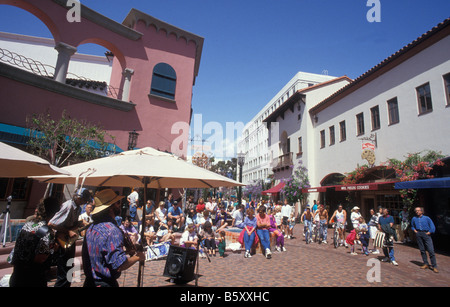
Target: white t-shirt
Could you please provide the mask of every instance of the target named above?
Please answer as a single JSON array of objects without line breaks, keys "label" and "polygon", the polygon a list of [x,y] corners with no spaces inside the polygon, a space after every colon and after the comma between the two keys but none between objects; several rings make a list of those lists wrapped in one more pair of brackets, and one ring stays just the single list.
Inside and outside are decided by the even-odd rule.
[{"label": "white t-shirt", "polygon": [[237,225],[241,224],[243,221],[243,212],[242,212],[239,210],[235,210],[232,215],[232,218],[235,219],[235,223],[233,224]]},{"label": "white t-shirt", "polygon": [[281,215],[284,217],[288,217],[290,218],[292,211],[292,206],[288,204],[287,205],[283,205],[281,209]]},{"label": "white t-shirt", "polygon": [[358,212],[352,212],[350,218],[351,216],[351,221],[353,225],[353,226],[355,229],[358,228],[359,224],[359,219],[361,216],[362,215]]},{"label": "white t-shirt", "polygon": [[180,245],[182,245],[187,241],[194,241],[197,237],[197,235],[195,231],[191,233],[192,232],[186,231],[184,231],[180,239]]},{"label": "white t-shirt", "polygon": [[166,208],[160,209],[162,208],[157,208],[155,211],[155,216],[158,220],[163,222],[166,221],[167,211],[167,209]]},{"label": "white t-shirt", "polygon": [[128,197],[128,199],[130,203],[130,205],[135,206],[136,206],[139,198],[139,196],[137,192],[138,191],[133,191]]}]

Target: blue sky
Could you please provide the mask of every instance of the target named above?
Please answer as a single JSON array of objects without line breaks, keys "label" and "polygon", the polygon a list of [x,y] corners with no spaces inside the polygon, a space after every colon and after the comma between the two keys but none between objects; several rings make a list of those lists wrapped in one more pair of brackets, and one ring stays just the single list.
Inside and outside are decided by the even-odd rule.
[{"label": "blue sky", "polygon": [[[218,121],[225,128],[225,122],[247,122],[299,71],[318,73],[327,70],[329,75],[356,78],[407,44],[411,42],[450,16],[450,0],[381,0],[381,23],[371,23],[366,20],[367,0],[157,0],[81,0],[82,4],[118,22],[122,22],[130,9],[134,8],[205,38],[199,73],[194,88],[193,102],[194,113],[202,115],[203,122]],[[19,9],[0,4],[0,31],[51,37],[45,26],[33,16]],[[85,47],[80,52],[95,50]]]}]

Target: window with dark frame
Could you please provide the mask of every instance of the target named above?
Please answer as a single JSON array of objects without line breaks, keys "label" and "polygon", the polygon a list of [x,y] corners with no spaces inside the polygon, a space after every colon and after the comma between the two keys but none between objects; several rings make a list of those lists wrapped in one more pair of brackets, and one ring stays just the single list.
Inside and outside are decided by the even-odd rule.
[{"label": "window with dark frame", "polygon": [[298,155],[302,155],[303,154],[302,143],[302,137],[299,137],[298,140]]},{"label": "window with dark frame", "polygon": [[416,88],[417,95],[418,99],[419,114],[424,114],[432,111],[433,110],[432,105],[431,92],[430,85],[431,84],[427,83],[423,85]]},{"label": "window with dark frame", "polygon": [[387,101],[388,109],[389,121],[389,125],[391,125],[399,123],[399,112],[397,96]]},{"label": "window with dark frame", "polygon": [[346,140],[346,125],[345,120],[339,123],[340,127],[340,141],[342,142]]},{"label": "window with dark frame", "polygon": [[363,113],[360,113],[356,115],[357,123],[357,136],[363,135],[365,133],[364,122],[364,117]]},{"label": "window with dark frame", "polygon": [[32,180],[25,178],[0,178],[0,200],[4,200],[11,195],[14,200],[27,200],[29,195]]},{"label": "window with dark frame", "polygon": [[335,129],[334,125],[329,127],[330,139],[330,145],[334,145],[335,143]]},{"label": "window with dark frame", "polygon": [[174,69],[169,65],[165,63],[160,63],[154,66],[151,85],[151,89],[150,94],[167,98],[174,100],[175,99],[176,79],[176,73]]},{"label": "window with dark frame", "polygon": [[379,107],[378,105],[370,109],[371,111],[372,127],[372,131],[380,129],[380,116]]},{"label": "window with dark frame", "polygon": [[325,146],[325,130],[321,130],[323,131],[320,131],[320,133],[321,147],[319,148],[324,148]]},{"label": "window with dark frame", "polygon": [[445,88],[445,92],[446,96],[447,106],[450,106],[450,73],[447,74],[443,76]]}]

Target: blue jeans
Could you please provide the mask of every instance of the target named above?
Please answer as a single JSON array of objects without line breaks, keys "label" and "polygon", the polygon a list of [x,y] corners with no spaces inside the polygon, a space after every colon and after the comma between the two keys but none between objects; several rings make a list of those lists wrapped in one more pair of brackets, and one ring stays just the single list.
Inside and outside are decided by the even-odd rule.
[{"label": "blue jeans", "polygon": [[395,261],[394,252],[394,248],[392,247],[385,247],[383,248],[383,252],[385,256],[385,257],[390,259],[390,261]]},{"label": "blue jeans", "polygon": [[250,251],[252,247],[255,237],[255,231],[252,232],[250,236],[248,234],[246,230],[244,233],[244,242],[245,250]]},{"label": "blue jeans", "polygon": [[428,251],[429,256],[430,258],[431,266],[433,267],[437,267],[436,259],[433,245],[432,238],[429,236],[424,232],[417,232],[416,235],[418,245],[424,264],[429,265],[426,252]]},{"label": "blue jeans", "polygon": [[257,234],[264,250],[268,249],[266,248],[270,249],[270,234],[269,230],[265,229],[257,229]]},{"label": "blue jeans", "polygon": [[328,221],[324,220],[320,220],[320,233],[322,234],[322,238],[325,242],[327,238],[327,227],[326,222]]}]

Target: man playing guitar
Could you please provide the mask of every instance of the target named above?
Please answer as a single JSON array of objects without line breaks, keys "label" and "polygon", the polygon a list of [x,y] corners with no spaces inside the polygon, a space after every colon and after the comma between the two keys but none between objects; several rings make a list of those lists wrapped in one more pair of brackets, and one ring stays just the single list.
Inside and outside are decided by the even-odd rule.
[{"label": "man playing guitar", "polygon": [[[79,217],[81,210],[81,206],[87,203],[92,203],[93,198],[89,190],[83,188],[75,194],[73,198],[63,203],[60,209],[49,222],[49,226],[57,232],[57,236],[64,236],[70,238],[78,237],[79,233],[75,230],[83,225],[79,225]],[[71,283],[67,278],[67,274],[72,267],[66,265],[71,258],[75,258],[76,244],[73,244],[66,248],[60,248],[57,257],[57,280],[54,287],[70,287]]]}]

